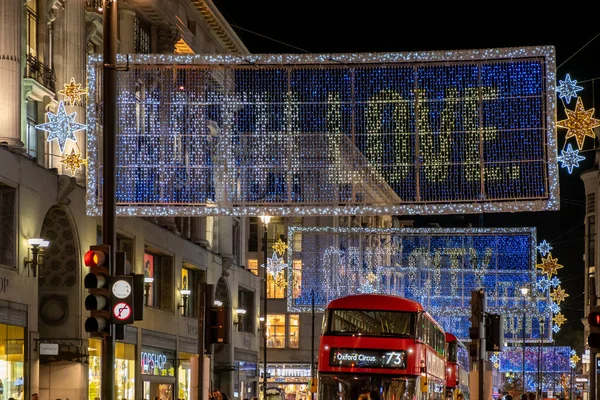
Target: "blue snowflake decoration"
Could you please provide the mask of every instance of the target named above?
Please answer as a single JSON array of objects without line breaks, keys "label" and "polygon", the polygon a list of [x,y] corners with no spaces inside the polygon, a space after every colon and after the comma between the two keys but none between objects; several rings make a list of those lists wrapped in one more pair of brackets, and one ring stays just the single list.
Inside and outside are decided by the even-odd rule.
[{"label": "blue snowflake decoration", "polygon": [[576,85],[577,81],[575,80],[571,80],[570,75],[566,74],[565,80],[559,80],[559,84],[556,89],[559,94],[559,98],[565,99],[566,103],[569,105],[571,98],[577,98],[577,92],[582,90],[584,88]]},{"label": "blue snowflake decoration", "polygon": [[536,248],[541,255],[545,257],[553,248],[546,240],[543,240]]},{"label": "blue snowflake decoration", "polygon": [[551,281],[544,275],[541,279],[540,278],[536,284],[536,285],[539,291],[544,292],[548,291],[551,285]]},{"label": "blue snowflake decoration", "polygon": [[570,355],[572,356],[576,355],[576,351],[575,350],[571,350]]},{"label": "blue snowflake decoration", "polygon": [[561,156],[557,157],[557,161],[562,163],[561,167],[567,169],[569,174],[571,174],[574,168],[579,166],[579,162],[585,160],[585,157],[578,154],[580,150],[574,150],[569,142],[567,146],[567,150],[561,150]]},{"label": "blue snowflake decoration", "polygon": [[560,331],[560,327],[558,325],[554,325],[552,329],[552,330],[554,333],[558,333]]},{"label": "blue snowflake decoration", "polygon": [[558,287],[561,283],[560,279],[556,276],[554,276],[551,280],[550,282],[553,288],[554,288]]},{"label": "blue snowflake decoration", "polygon": [[376,288],[371,282],[367,281],[357,289],[359,290],[358,291],[362,293],[374,293],[378,290]]},{"label": "blue snowflake decoration", "polygon": [[552,302],[554,303],[551,303],[550,307],[549,307],[553,314],[558,314],[556,313],[560,312],[560,306],[556,303]]},{"label": "blue snowflake decoration", "polygon": [[494,364],[499,364],[500,360],[500,357],[495,353],[494,352],[490,358],[490,361]]},{"label": "blue snowflake decoration", "polygon": [[57,113],[53,115],[50,111],[46,114],[49,122],[36,125],[34,128],[49,132],[47,140],[49,142],[55,139],[57,140],[59,145],[61,154],[64,153],[65,144],[68,139],[76,142],[76,138],[74,134],[75,131],[87,129],[87,125],[75,122],[76,113],[68,114],[66,112],[63,102],[59,102]]},{"label": "blue snowflake decoration", "polygon": [[570,363],[571,368],[575,368],[576,366],[576,364],[571,358]]}]

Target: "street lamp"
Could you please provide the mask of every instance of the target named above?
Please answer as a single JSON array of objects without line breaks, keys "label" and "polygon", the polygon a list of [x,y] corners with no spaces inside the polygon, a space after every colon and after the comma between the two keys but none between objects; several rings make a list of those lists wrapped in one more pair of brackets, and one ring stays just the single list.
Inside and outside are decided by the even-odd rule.
[{"label": "street lamp", "polygon": [[264,319],[263,324],[263,385],[262,389],[263,395],[263,400],[266,400],[267,382],[267,311],[267,292],[268,288],[267,263],[267,243],[268,223],[272,220],[270,216],[263,215],[259,217],[263,225],[263,260],[264,264],[263,273],[263,287],[264,291],[263,304],[263,315]]},{"label": "street lamp", "polygon": [[523,297],[523,311],[522,330],[523,346],[522,344],[523,349],[522,372],[522,379],[523,393],[526,393],[525,367],[525,320],[526,314],[525,310],[526,302],[526,297],[529,291],[529,287],[524,286],[520,288],[520,290]]}]

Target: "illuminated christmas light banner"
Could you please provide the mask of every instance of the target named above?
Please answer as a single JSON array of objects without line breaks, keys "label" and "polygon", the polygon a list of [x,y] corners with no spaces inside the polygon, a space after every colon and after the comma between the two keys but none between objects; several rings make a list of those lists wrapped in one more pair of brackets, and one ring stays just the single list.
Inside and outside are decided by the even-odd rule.
[{"label": "illuminated christmas light banner", "polygon": [[[534,211],[559,209],[555,129],[555,58],[553,46],[518,48],[407,53],[314,55],[250,55],[242,57],[227,55],[133,55],[117,59],[123,67],[118,73],[117,194],[118,214],[131,216],[170,215],[327,215],[430,214]],[[101,208],[100,149],[101,57],[92,56],[88,65],[88,213],[98,215]]]},{"label": "illuminated christmas light banner", "polygon": [[[570,382],[570,378],[574,367],[570,361],[571,355],[573,351],[570,347],[562,346],[538,346],[532,345],[525,348],[525,382],[527,391],[535,392],[540,385],[543,391],[553,390],[556,393],[562,391],[566,380],[565,390]],[[505,383],[508,388],[512,388],[516,390],[521,390],[522,386],[523,356],[523,350],[519,343],[515,343],[516,346],[504,347],[503,352],[497,353],[498,367],[501,372],[505,375]]]},{"label": "illuminated christmas light banner", "polygon": [[[413,229],[300,227],[289,227],[287,312],[311,312],[311,295],[314,293],[316,309],[320,311],[332,300],[342,296],[360,293],[384,293],[402,296],[420,302],[445,329],[463,340],[469,340],[471,291],[482,288],[487,292],[487,312],[505,315],[505,341],[523,341],[522,325],[525,318],[525,341],[552,340],[552,303],[547,293],[537,290],[538,273],[536,269],[536,228],[417,228]],[[526,285],[531,291],[525,299],[519,289]]]}]

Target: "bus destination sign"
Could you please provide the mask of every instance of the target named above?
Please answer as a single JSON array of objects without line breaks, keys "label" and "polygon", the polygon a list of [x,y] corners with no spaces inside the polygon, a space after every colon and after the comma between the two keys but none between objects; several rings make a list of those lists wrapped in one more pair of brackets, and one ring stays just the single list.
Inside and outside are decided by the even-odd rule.
[{"label": "bus destination sign", "polygon": [[336,348],[331,350],[330,363],[331,366],[346,367],[369,368],[385,368],[406,369],[406,351],[399,351],[364,349],[350,349]]}]

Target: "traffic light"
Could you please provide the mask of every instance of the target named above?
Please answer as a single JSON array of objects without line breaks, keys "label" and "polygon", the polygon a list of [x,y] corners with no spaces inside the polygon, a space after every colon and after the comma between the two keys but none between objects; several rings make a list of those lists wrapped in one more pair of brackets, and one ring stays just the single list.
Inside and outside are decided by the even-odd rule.
[{"label": "traffic light", "polygon": [[488,321],[488,325],[486,327],[486,351],[499,352],[503,350],[504,334],[503,323],[504,325],[504,316],[497,314],[486,314],[486,320]]},{"label": "traffic light", "polygon": [[483,289],[480,289],[472,291],[470,304],[471,306],[471,326],[469,331],[469,335],[471,340],[475,340],[480,339],[480,326],[486,306],[486,297],[485,293]]},{"label": "traffic light", "polygon": [[92,336],[105,336],[110,334],[110,293],[109,295],[110,281],[109,270],[111,263],[111,257],[110,246],[106,245],[94,245],[84,254],[84,264],[90,268],[90,272],[84,277],[84,287],[88,289],[89,293],[84,302],[86,310],[90,311],[90,315],[85,322],[85,330]]},{"label": "traffic light", "polygon": [[590,333],[588,337],[588,344],[590,348],[590,353],[600,353],[600,307],[596,306],[598,307],[593,307],[588,315],[588,321],[590,329]]},{"label": "traffic light", "polygon": [[213,307],[207,307],[206,324],[206,332],[205,332],[207,344],[215,344],[226,343],[226,321],[225,308],[223,307],[211,306]]}]

